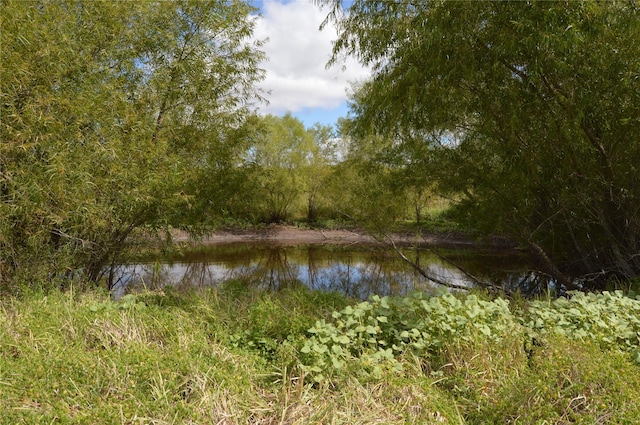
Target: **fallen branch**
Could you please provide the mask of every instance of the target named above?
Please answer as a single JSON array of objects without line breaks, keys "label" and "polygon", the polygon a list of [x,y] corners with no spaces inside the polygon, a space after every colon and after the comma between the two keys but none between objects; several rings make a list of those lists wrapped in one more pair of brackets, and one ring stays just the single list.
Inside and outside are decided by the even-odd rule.
[{"label": "fallen branch", "polygon": [[552,276],[556,279],[569,290],[573,290],[584,291],[584,289],[578,285],[573,282],[570,278],[559,270],[541,247],[533,241],[529,241],[529,248],[531,253],[541,262],[543,266],[547,268],[547,273]]},{"label": "fallen branch", "polygon": [[477,285],[483,287],[492,289],[498,291],[504,292],[508,294],[512,292],[507,289],[493,284],[489,282],[482,281],[456,263],[444,257],[435,251],[433,250],[429,250],[432,254],[436,256],[441,260],[455,267]]},{"label": "fallen branch", "polygon": [[454,289],[465,290],[469,290],[470,288],[466,286],[460,285],[455,284],[441,279],[429,273],[417,264],[409,259],[404,254],[397,246],[391,237],[385,233],[381,233],[389,240],[391,246],[398,255],[407,263],[422,276],[428,280],[437,284],[448,287]]}]

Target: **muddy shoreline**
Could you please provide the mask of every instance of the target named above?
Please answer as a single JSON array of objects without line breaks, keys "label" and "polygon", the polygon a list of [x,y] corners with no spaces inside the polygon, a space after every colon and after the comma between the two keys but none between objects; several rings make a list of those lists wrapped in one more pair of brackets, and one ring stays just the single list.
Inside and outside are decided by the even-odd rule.
[{"label": "muddy shoreline", "polygon": [[[172,232],[172,238],[174,242],[208,245],[259,242],[286,245],[323,244],[343,245],[348,244],[381,244],[389,241],[383,241],[362,230],[349,230],[309,229],[283,225],[272,225],[264,228],[254,229],[230,229],[220,230],[201,238],[192,238],[189,234],[179,231]],[[461,233],[453,232],[423,232],[419,234],[403,234],[395,233],[390,235],[394,243],[403,245],[442,246],[478,246],[513,249],[515,245],[503,239],[496,239],[479,241]]]}]

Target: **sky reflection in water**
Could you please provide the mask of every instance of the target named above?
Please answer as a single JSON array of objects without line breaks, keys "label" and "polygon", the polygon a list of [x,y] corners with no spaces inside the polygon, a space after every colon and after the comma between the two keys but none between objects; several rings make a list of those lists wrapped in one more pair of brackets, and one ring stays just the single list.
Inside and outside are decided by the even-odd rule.
[{"label": "sky reflection in water", "polygon": [[[121,296],[127,289],[142,288],[156,289],[168,285],[179,287],[217,286],[230,279],[240,279],[260,289],[275,290],[304,285],[314,290],[339,292],[351,297],[366,299],[372,294],[385,295],[401,295],[414,290],[437,292],[443,286],[432,283],[421,276],[391,250],[366,246],[309,245],[305,246],[284,246],[272,244],[237,244],[207,246],[172,258],[155,258],[143,263],[121,266],[116,272],[115,298]],[[525,291],[538,278],[531,275],[526,258],[513,251],[484,251],[468,248],[438,252],[450,262],[443,260],[428,250],[407,248],[402,251],[413,261],[440,279],[459,286],[473,286],[473,282],[457,265],[480,280],[512,289],[519,286]]]}]

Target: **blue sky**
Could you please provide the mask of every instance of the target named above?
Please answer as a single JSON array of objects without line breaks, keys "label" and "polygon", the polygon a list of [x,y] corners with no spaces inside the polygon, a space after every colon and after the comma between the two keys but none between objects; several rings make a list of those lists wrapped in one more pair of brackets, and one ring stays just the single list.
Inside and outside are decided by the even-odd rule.
[{"label": "blue sky", "polygon": [[297,117],[309,128],[316,122],[329,125],[335,124],[338,118],[347,115],[347,91],[352,81],[358,81],[367,77],[369,72],[352,59],[326,70],[325,66],[331,55],[332,42],[336,37],[336,31],[332,26],[320,31],[319,26],[326,16],[328,9],[322,10],[309,0],[253,0],[253,4],[260,8],[261,14],[257,21],[254,34],[257,39],[270,39],[262,48],[270,59],[261,65],[267,72],[266,80],[260,85],[264,90],[271,91],[266,96],[270,103],[259,108],[261,113],[279,115],[290,112]]}]

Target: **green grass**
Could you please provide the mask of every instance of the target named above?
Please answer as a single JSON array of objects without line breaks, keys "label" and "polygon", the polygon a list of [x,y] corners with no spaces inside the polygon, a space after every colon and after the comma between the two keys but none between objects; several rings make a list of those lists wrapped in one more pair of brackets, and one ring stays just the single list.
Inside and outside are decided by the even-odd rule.
[{"label": "green grass", "polygon": [[[142,293],[113,303],[101,292],[31,294],[0,300],[0,424],[325,424],[435,424],[536,423],[555,424],[590,423],[634,424],[640,416],[640,366],[634,362],[633,339],[627,337],[621,345],[603,346],[602,339],[575,339],[569,331],[562,335],[536,327],[534,337],[526,328],[525,310],[514,311],[513,329],[495,338],[484,338],[484,333],[456,331],[429,351],[411,350],[399,351],[394,359],[402,365],[401,370],[381,364],[375,375],[354,349],[347,368],[330,371],[321,383],[304,373],[302,348],[314,335],[307,332],[319,320],[334,324],[337,311],[358,311],[357,303],[337,295],[299,290],[272,293],[254,292],[240,282],[231,282],[222,288],[189,293],[167,292]],[[401,308],[388,316],[401,324],[405,313]]]}]

